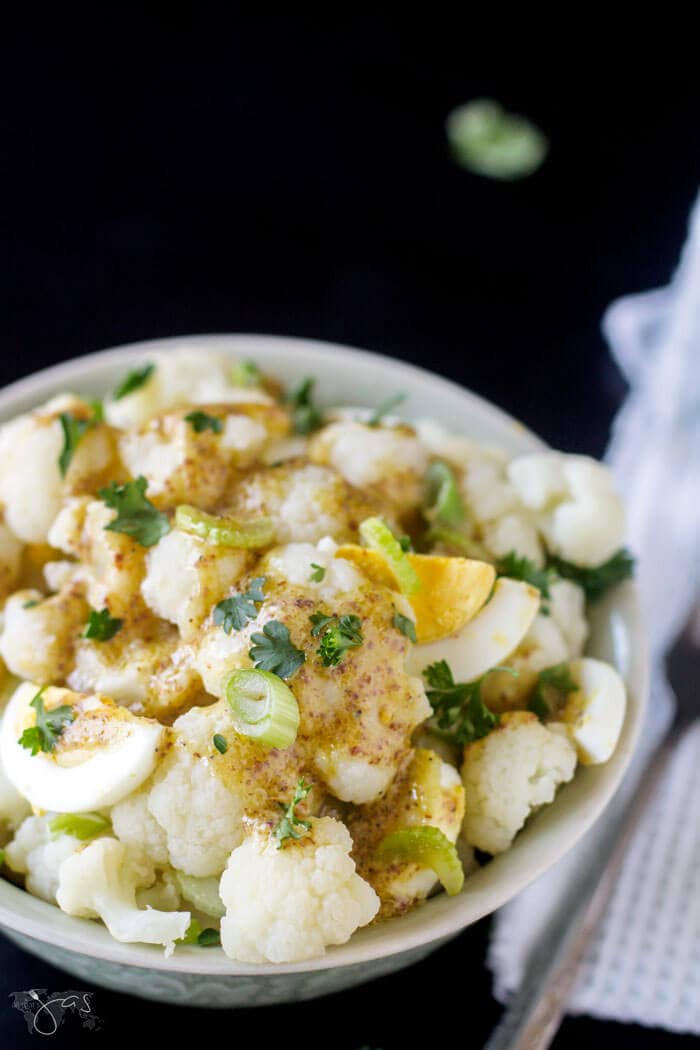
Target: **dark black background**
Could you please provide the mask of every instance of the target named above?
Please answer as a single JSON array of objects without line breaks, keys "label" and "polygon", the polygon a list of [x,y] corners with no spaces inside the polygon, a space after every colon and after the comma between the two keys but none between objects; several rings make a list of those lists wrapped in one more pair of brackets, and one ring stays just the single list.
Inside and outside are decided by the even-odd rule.
[{"label": "dark black background", "polygon": [[[122,6],[73,25],[40,14],[0,39],[0,381],[4,383],[58,360],[116,343],[177,333],[253,331],[305,335],[347,342],[424,364],[498,402],[560,447],[600,453],[625,384],[607,357],[599,322],[606,304],[618,295],[666,283],[675,264],[700,173],[697,80],[678,69],[660,76],[644,52],[632,46],[608,59],[596,49],[517,40],[505,51],[501,34],[440,17],[342,16],[332,20],[241,16],[229,28],[210,13],[147,15]],[[224,1014],[156,1006],[97,989],[96,1008],[105,1021],[102,1033],[83,1033],[69,1020],[51,1046],[114,1045],[148,1030],[161,1040],[234,1039],[241,1045],[398,1049],[442,1041],[478,1048],[498,1015],[483,962],[488,929],[482,922],[418,967],[360,990],[311,1004]],[[451,106],[484,94],[532,117],[552,139],[551,157],[537,176],[518,184],[500,184],[468,175],[450,161],[442,127]],[[1,941],[0,1046],[23,1047],[33,1042],[5,995],[29,987],[69,988],[75,981]],[[554,1046],[570,1050],[597,1045],[637,1049],[691,1046],[691,1039],[585,1020],[568,1020]]]}]

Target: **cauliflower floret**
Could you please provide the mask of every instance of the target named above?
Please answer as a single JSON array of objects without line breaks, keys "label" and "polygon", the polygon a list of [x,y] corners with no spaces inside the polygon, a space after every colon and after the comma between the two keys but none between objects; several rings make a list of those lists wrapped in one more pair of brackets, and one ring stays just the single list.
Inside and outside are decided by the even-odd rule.
[{"label": "cauliflower floret", "polygon": [[495,450],[480,448],[468,461],[465,467],[462,483],[463,494],[470,513],[475,521],[480,524],[499,518],[506,514],[522,510],[517,494],[506,475],[507,460],[504,454]]},{"label": "cauliflower floret", "polygon": [[[321,601],[331,601],[339,595],[355,591],[362,583],[364,578],[348,560],[334,557],[338,545],[329,537],[325,537],[315,545],[307,543],[292,543],[274,549],[263,559],[260,568],[262,574],[287,581],[291,584],[306,587]],[[315,571],[313,565],[321,568],[323,571],[321,580],[313,578]]]},{"label": "cauliflower floret", "polygon": [[88,608],[78,586],[69,586],[57,594],[47,598],[38,591],[29,589],[15,592],[5,604],[3,628],[0,637],[0,654],[11,671],[20,677],[40,682],[63,681],[73,667],[76,634],[88,619]]},{"label": "cauliflower floret", "polygon": [[80,418],[90,418],[92,410],[89,405],[70,395],[54,399],[32,413],[17,417],[0,429],[0,503],[5,505],[5,518],[12,532],[23,541],[30,543],[46,542],[49,529],[60,508],[64,492],[83,488],[104,471],[113,457],[113,440],[108,428],[101,426],[90,427],[83,435],[73,456],[64,479],[59,471],[59,457],[63,448],[64,438],[59,418],[61,413],[68,412]]},{"label": "cauliflower floret", "polygon": [[523,513],[510,512],[496,519],[482,523],[482,539],[485,546],[494,558],[501,558],[513,551],[521,557],[526,557],[539,567],[544,564],[543,550],[535,527]]},{"label": "cauliflower floret", "polygon": [[376,501],[351,486],[334,470],[314,464],[292,462],[253,473],[241,481],[235,490],[231,512],[244,518],[271,517],[276,524],[276,538],[279,543],[296,542],[315,542],[330,534],[339,542],[357,537],[357,529],[360,522],[380,509]]},{"label": "cauliflower floret", "polygon": [[220,884],[220,894],[227,910],[221,922],[222,947],[229,957],[242,962],[297,962],[323,955],[327,946],[345,943],[356,929],[369,923],[379,910],[379,900],[372,887],[357,874],[350,853],[352,841],[345,826],[331,817],[313,820],[310,833],[280,849],[275,838],[264,831],[251,835],[232,853]]},{"label": "cauliflower floret", "polygon": [[[95,609],[108,608],[111,615],[121,618],[133,618],[144,610],[139,590],[144,571],[144,548],[135,540],[124,534],[106,530],[106,526],[115,518],[115,512],[101,501],[82,496],[70,499],[60,511],[50,529],[49,544],[78,559],[80,563],[73,566],[72,579],[84,585],[88,602]],[[45,570],[48,583],[56,582],[56,577],[51,575],[52,565],[62,566],[60,579],[65,578],[65,563],[49,563]]]},{"label": "cauliflower floret", "polygon": [[233,409],[219,406],[206,406],[208,414],[219,422],[219,433],[207,428],[198,432],[189,420],[187,409],[161,414],[150,419],[140,427],[128,430],[121,437],[119,447],[123,462],[134,476],[141,474],[147,478],[149,496],[158,506],[173,507],[180,503],[189,503],[206,510],[214,510],[234,477],[234,469],[252,466],[270,436],[285,433],[289,423],[287,414],[277,406],[246,405]]},{"label": "cauliflower floret", "polygon": [[56,899],[61,909],[71,915],[89,918],[101,918],[116,940],[129,943],[137,942],[165,945],[167,955],[173,951],[175,942],[185,936],[191,917],[189,912],[158,911],[151,908],[139,909],[136,902],[137,878],[130,864],[126,847],[116,839],[105,837],[92,842],[62,863],[59,870],[59,882]]},{"label": "cauliflower floret", "polygon": [[105,405],[105,415],[112,425],[122,428],[140,424],[158,412],[182,405],[216,403],[245,403],[274,404],[273,399],[260,388],[237,385],[234,378],[234,361],[229,355],[212,352],[192,345],[174,350],[149,355],[149,361],[155,366],[147,381],[132,393],[117,400],[109,399]]},{"label": "cauliflower floret", "polygon": [[610,558],[623,544],[625,529],[624,505],[614,488],[612,477],[605,466],[588,457],[549,452],[518,457],[508,466],[508,477],[523,504],[531,511],[550,551],[568,561],[584,567],[595,567]]},{"label": "cauliflower floret", "polygon": [[310,448],[311,459],[318,463],[334,467],[349,483],[359,488],[374,487],[401,511],[408,511],[421,503],[423,478],[428,464],[428,456],[424,447],[412,429],[404,425],[393,427],[382,426],[374,427],[355,421],[331,423],[315,435]]},{"label": "cauliflower floret", "polygon": [[180,645],[178,635],[174,628],[157,621],[145,631],[124,627],[109,641],[96,641],[82,637],[77,641],[75,649],[75,666],[67,678],[67,685],[76,691],[102,693],[135,713],[167,721],[202,697],[201,681],[192,664],[192,653],[188,646]]},{"label": "cauliflower floret", "polygon": [[177,625],[183,638],[187,640],[196,636],[203,620],[209,615],[213,606],[226,596],[245,572],[250,562],[250,555],[244,550],[213,546],[178,529],[173,529],[150,550],[146,557],[146,573],[141,589],[147,605],[159,616]]},{"label": "cauliflower floret", "polygon": [[243,836],[243,809],[241,797],[226,787],[216,774],[212,762],[214,752],[211,740],[215,732],[230,732],[230,718],[217,704],[215,708],[195,708],[174,722],[177,742],[155,778],[147,802],[148,809],[165,833],[169,860],[172,866],[188,874],[202,877],[220,874],[230,853],[240,842]]},{"label": "cauliflower floret", "polygon": [[22,544],[2,519],[2,513],[0,509],[0,601],[12,590],[20,571],[22,555]]},{"label": "cauliflower floret", "polygon": [[50,902],[55,903],[59,880],[59,872],[61,864],[85,845],[78,838],[68,834],[52,835],[49,825],[53,815],[48,814],[43,816],[31,816],[24,820],[13,839],[5,848],[5,860],[10,869],[26,876],[25,883],[28,892]]},{"label": "cauliflower floret", "polygon": [[114,833],[133,855],[144,853],[156,867],[163,867],[169,864],[169,858],[166,833],[148,809],[148,801],[151,782],[113,806],[110,815]]},{"label": "cauliflower floret", "polygon": [[412,861],[396,860],[389,863],[377,859],[377,848],[384,837],[401,828],[420,826],[435,826],[453,843],[457,841],[464,816],[464,790],[457,769],[431,750],[419,748],[407,755],[399,772],[386,793],[379,801],[355,811],[348,822],[354,845],[353,852],[361,875],[371,883],[381,898],[383,916],[404,912],[419,900],[425,899],[438,883],[432,870]]},{"label": "cauliflower floret", "polygon": [[466,810],[463,828],[464,837],[470,845],[493,854],[505,851],[532,812],[540,806],[552,802],[559,785],[572,779],[576,766],[576,751],[568,739],[550,727],[542,725],[533,713],[522,711],[503,714],[500,725],[485,737],[466,746],[461,770],[465,793]]}]

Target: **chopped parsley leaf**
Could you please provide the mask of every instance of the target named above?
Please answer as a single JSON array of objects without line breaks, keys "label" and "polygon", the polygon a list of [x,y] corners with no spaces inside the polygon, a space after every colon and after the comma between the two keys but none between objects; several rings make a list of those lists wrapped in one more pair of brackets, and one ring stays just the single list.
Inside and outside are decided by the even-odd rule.
[{"label": "chopped parsley leaf", "polygon": [[311,615],[310,620],[313,625],[311,633],[315,637],[320,637],[320,645],[317,652],[324,666],[328,667],[337,665],[341,660],[348,649],[356,648],[362,645],[363,641],[360,618],[356,615],[330,616],[319,612]]},{"label": "chopped parsley leaf", "polygon": [[297,784],[293,799],[288,807],[281,806],[284,814],[273,832],[278,841],[278,849],[283,847],[288,840],[299,840],[304,834],[295,829],[302,828],[308,831],[311,827],[311,823],[297,817],[296,808],[308,795],[312,789],[312,784],[306,784],[303,776]]},{"label": "chopped parsley leaf", "polygon": [[114,637],[123,625],[123,620],[111,617],[108,609],[104,607],[101,611],[91,610],[86,628],[83,635],[84,638],[91,639],[98,641],[107,641]]},{"label": "chopped parsley leaf", "polygon": [[117,511],[117,515],[104,529],[128,535],[145,547],[153,546],[159,539],[170,531],[170,523],[167,515],[159,511],[146,497],[147,481],[142,475],[134,480],[121,484],[113,482],[106,488],[100,490],[99,495],[108,507]]},{"label": "chopped parsley leaf", "polygon": [[417,642],[416,630],[414,622],[409,618],[395,611],[392,621],[392,625],[414,643]]},{"label": "chopped parsley leaf", "polygon": [[300,668],[305,661],[305,653],[295,647],[291,641],[288,628],[282,623],[272,619],[264,627],[262,633],[256,633],[251,636],[253,646],[248,653],[255,667],[276,674],[283,679],[288,679]]},{"label": "chopped parsley leaf", "polygon": [[155,365],[151,364],[147,364],[141,369],[131,370],[118,386],[114,392],[113,397],[115,401],[120,399],[137,390],[147,383],[155,371]]},{"label": "chopped parsley leaf", "polygon": [[61,477],[65,477],[71,462],[80,443],[86,432],[102,421],[103,416],[101,402],[92,402],[93,413],[91,417],[85,418],[80,418],[68,412],[64,412],[59,415],[59,420],[63,434],[63,446],[58,458],[58,464]]},{"label": "chopped parsley leaf", "polygon": [[215,624],[222,627],[225,633],[229,634],[234,630],[241,630],[248,621],[255,619],[258,613],[257,605],[263,602],[265,598],[263,588],[266,582],[266,576],[252,578],[246,592],[220,601],[214,608],[213,615],[213,620]]},{"label": "chopped parsley leaf", "polygon": [[213,744],[217,751],[221,754],[225,754],[228,748],[227,742],[225,738],[222,734],[217,733],[213,736],[212,740]]},{"label": "chopped parsley leaf", "polygon": [[484,675],[472,682],[458,684],[454,682],[451,670],[446,661],[442,660],[427,667],[423,672],[429,687],[426,694],[431,705],[439,728],[458,745],[463,745],[482,738],[498,725],[500,720],[498,714],[490,711],[481,698],[481,687],[484,680],[492,671],[501,670],[514,674],[519,673],[511,668],[492,668]]},{"label": "chopped parsley leaf", "polygon": [[319,565],[315,563],[311,563],[310,567],[313,571],[309,577],[311,581],[316,582],[321,582],[324,578],[326,571],[324,567]]},{"label": "chopped parsley leaf", "polygon": [[323,422],[322,412],[312,403],[312,392],[316,380],[307,377],[296,390],[289,395],[287,400],[292,410],[292,416],[294,432],[302,435],[307,434],[320,427]]},{"label": "chopped parsley leaf", "polygon": [[543,721],[550,717],[553,712],[553,705],[549,699],[556,700],[550,696],[552,692],[564,697],[578,689],[578,685],[574,679],[567,663],[562,663],[543,669],[539,674],[533,691],[528,702],[528,709]]},{"label": "chopped parsley leaf", "polygon": [[196,433],[200,434],[210,429],[214,434],[220,434],[224,428],[221,420],[202,411],[194,411],[185,416],[185,421],[190,423]]},{"label": "chopped parsley leaf", "polygon": [[49,752],[53,750],[64,728],[75,719],[75,711],[70,705],[62,705],[49,711],[45,709],[42,695],[45,687],[42,687],[30,703],[36,712],[36,725],[25,729],[18,742],[21,746],[31,751],[32,757],[40,752]]},{"label": "chopped parsley leaf", "polygon": [[561,577],[575,583],[583,589],[587,601],[593,603],[597,601],[612,587],[634,575],[635,559],[626,548],[622,548],[601,565],[591,568],[580,567],[554,556],[549,557],[549,567]]}]

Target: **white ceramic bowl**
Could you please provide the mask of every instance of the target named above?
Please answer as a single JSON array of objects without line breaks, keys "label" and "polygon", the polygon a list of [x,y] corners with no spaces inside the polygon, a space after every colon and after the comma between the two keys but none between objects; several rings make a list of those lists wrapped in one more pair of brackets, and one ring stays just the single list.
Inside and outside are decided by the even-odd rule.
[{"label": "white ceramic bowl", "polygon": [[[346,945],[330,949],[324,957],[300,964],[245,966],[230,961],[219,948],[179,947],[168,960],[157,947],[120,944],[97,922],[73,918],[0,878],[0,923],[11,940],[74,975],[122,992],[175,1003],[205,1006],[263,1005],[310,998],[346,988],[401,968],[421,958],[462,929],[501,906],[562,857],[595,821],[613,794],[631,758],[638,737],[646,696],[647,658],[645,636],[632,584],[623,584],[596,611],[588,652],[614,663],[626,681],[630,701],[617,753],[605,766],[580,768],[573,781],[563,788],[553,803],[531,820],[510,849],[467,880],[459,897],[437,896],[408,915],[359,932]],[[400,391],[407,395],[400,413],[406,418],[432,417],[456,432],[500,446],[515,454],[541,449],[544,444],[511,417],[455,384],[416,367],[364,351],[308,340],[260,336],[201,336],[145,342],[84,356],[25,378],[0,392],[0,420],[6,420],[64,390],[98,396],[111,388],[133,364],[147,362],[152,353],[178,347],[211,349],[250,358],[291,384],[307,375],[315,376],[320,404],[347,403],[375,406]]]}]

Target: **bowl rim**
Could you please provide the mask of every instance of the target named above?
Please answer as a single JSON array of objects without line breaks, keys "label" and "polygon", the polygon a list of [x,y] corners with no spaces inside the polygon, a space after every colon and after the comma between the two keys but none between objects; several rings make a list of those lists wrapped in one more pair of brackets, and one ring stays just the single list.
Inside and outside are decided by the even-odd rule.
[{"label": "bowl rim", "polygon": [[[577,804],[578,821],[568,821],[566,836],[548,829],[549,852],[527,866],[524,876],[506,878],[497,892],[485,876],[499,858],[467,879],[462,894],[451,899],[442,894],[407,915],[358,932],[344,945],[331,947],[324,956],[297,963],[236,964],[219,950],[182,946],[168,958],[157,946],[116,942],[101,923],[67,916],[54,905],[33,896],[0,877],[0,927],[65,950],[111,963],[149,970],[232,977],[249,975],[268,976],[330,970],[397,955],[449,938],[506,903],[569,852],[594,823],[612,799],[632,759],[640,735],[648,696],[649,665],[645,628],[635,586],[631,581],[616,589],[612,609],[625,600],[631,653],[627,677],[634,704],[628,705],[622,737],[604,785]],[[327,341],[276,335],[222,333],[180,336],[140,341],[85,354],[32,373],[0,390],[0,420],[10,418],[46,398],[46,388],[65,381],[69,386],[79,379],[106,373],[117,363],[122,365],[150,354],[194,345],[201,350],[256,355],[304,357],[295,372],[300,376],[313,369],[314,360],[327,365],[329,355],[341,355],[353,364],[377,368],[395,378],[406,376],[463,403],[470,418],[518,435],[517,441],[534,452],[548,447],[541,439],[504,410],[450,379],[387,355]],[[589,768],[579,767],[575,781],[589,774]],[[527,840],[535,843],[542,838],[539,827],[536,836]]]}]

